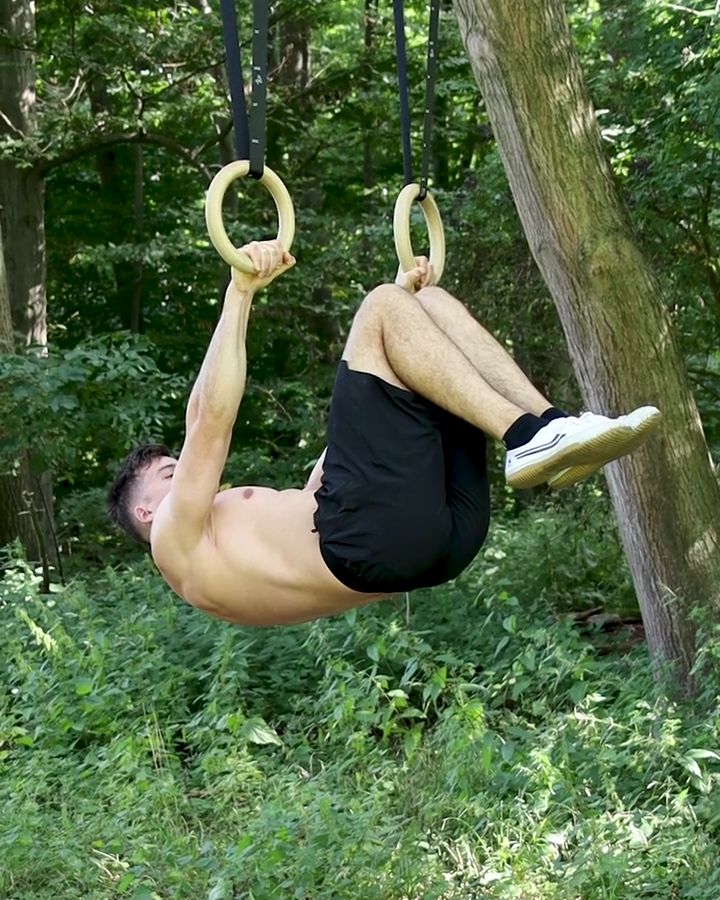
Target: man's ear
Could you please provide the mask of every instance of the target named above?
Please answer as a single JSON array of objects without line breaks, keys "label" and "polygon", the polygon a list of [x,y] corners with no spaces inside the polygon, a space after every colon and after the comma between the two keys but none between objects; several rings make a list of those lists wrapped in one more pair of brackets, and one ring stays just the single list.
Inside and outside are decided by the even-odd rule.
[{"label": "man's ear", "polygon": [[142,524],[149,524],[152,520],[154,515],[153,511],[145,507],[139,506],[134,507],[134,513],[138,521]]}]

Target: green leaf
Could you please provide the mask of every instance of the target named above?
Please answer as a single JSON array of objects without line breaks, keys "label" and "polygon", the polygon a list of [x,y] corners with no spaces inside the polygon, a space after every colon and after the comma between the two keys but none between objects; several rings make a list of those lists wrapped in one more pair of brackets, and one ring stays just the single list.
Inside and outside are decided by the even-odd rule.
[{"label": "green leaf", "polygon": [[254,744],[263,745],[273,744],[281,746],[282,741],[274,730],[260,717],[254,717],[247,720],[241,728],[239,733],[241,737]]},{"label": "green leaf", "polygon": [[152,888],[147,885],[139,885],[135,890],[131,896],[133,900],[154,900],[154,894]]},{"label": "green leaf", "polygon": [[587,691],[587,686],[585,682],[579,681],[572,685],[568,692],[570,697],[574,704],[577,704],[581,703],[585,696]]},{"label": "green leaf", "polygon": [[131,886],[136,879],[136,875],[132,872],[128,872],[117,882],[117,891],[122,892]]},{"label": "green leaf", "polygon": [[695,748],[687,751],[687,756],[696,759],[712,759],[720,761],[720,754],[704,748]]},{"label": "green leaf", "polygon": [[74,688],[77,695],[84,696],[91,694],[93,689],[93,683],[91,679],[86,677],[83,677],[76,679]]}]

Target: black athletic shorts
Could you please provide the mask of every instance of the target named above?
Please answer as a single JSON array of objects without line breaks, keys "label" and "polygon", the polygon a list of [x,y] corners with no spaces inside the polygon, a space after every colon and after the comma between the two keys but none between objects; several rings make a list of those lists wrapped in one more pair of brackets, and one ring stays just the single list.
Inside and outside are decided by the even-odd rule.
[{"label": "black athletic shorts", "polygon": [[392,593],[440,584],[458,575],[474,559],[486,536],[489,524],[489,493],[486,465],[486,441],[484,433],[416,394],[389,384],[375,375],[351,370],[343,360],[337,372],[328,422],[327,447],[322,484],[315,494],[318,506],[314,519],[324,560],[337,579],[351,589],[368,593]]}]

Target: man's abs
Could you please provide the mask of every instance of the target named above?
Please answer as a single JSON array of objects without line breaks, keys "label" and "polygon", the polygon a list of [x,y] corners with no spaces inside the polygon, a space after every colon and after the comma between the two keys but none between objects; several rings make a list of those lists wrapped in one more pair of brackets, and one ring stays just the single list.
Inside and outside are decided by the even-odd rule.
[{"label": "man's abs", "polygon": [[[299,490],[278,491],[261,487],[241,487],[221,492],[216,496],[208,529],[188,559],[173,561],[163,553],[157,554],[156,561],[171,587],[187,601],[214,616],[241,624],[254,625],[292,624],[328,615],[377,599],[378,595],[361,594],[344,586],[332,575],[322,558],[313,523],[316,502],[312,492]],[[165,527],[172,531],[172,523],[166,523]]]}]

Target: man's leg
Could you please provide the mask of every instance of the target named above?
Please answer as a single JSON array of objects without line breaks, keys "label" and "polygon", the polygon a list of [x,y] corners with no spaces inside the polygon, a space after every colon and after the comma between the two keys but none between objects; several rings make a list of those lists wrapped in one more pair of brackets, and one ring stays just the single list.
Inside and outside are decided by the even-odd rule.
[{"label": "man's leg", "polygon": [[416,299],[434,322],[461,351],[496,391],[516,405],[538,416],[550,409],[552,404],[538,391],[504,348],[473,316],[462,303],[442,288],[433,286],[422,289],[415,294]]},{"label": "man's leg", "polygon": [[[410,293],[395,285],[385,284],[376,288],[366,297],[356,315],[343,355],[350,369],[371,373],[396,386],[414,391],[500,441],[511,426],[530,410],[513,403],[489,384],[490,377],[500,377],[508,365],[491,352],[487,354],[487,364],[478,353],[475,365],[443,331]],[[544,400],[544,410],[550,405]]]},{"label": "man's leg", "polygon": [[[397,285],[381,285],[367,296],[356,315],[343,356],[349,369],[373,374],[390,383],[417,393],[495,438],[503,440],[509,452],[506,461],[506,478],[515,487],[528,487],[550,480],[571,466],[599,467],[634,448],[656,424],[660,414],[652,407],[640,425],[629,417],[628,421],[591,417],[592,421],[565,419],[549,422],[528,411],[528,405],[540,412],[550,404],[533,389],[526,407],[523,393],[529,384],[509,356],[495,342],[485,341],[473,350],[474,365],[458,346],[433,320],[420,302]],[[519,405],[506,398],[491,385],[492,379],[505,385],[513,381],[513,393],[524,405]]]},{"label": "man's leg", "polygon": [[[562,412],[556,409],[540,394],[506,351],[488,331],[479,323],[462,303],[439,286],[431,286],[416,292],[415,297],[432,319],[469,359],[476,366],[485,366],[488,358],[493,360],[492,368],[486,371],[485,376],[493,387],[506,398],[536,414],[549,419],[564,416]],[[560,472],[549,480],[550,486],[556,488],[567,487],[595,472],[600,466],[596,463],[588,465],[573,466]],[[659,415],[649,410],[636,412],[631,427],[635,434],[635,444],[640,443],[656,425]]]}]

